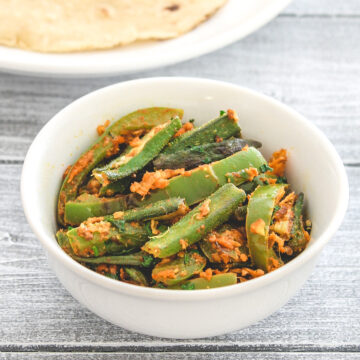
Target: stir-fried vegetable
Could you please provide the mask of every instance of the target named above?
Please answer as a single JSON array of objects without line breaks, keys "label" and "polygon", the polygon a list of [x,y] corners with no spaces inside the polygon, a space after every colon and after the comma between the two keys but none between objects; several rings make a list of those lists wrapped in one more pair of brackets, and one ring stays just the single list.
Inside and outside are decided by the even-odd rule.
[{"label": "stir-fried vegetable", "polygon": [[257,148],[261,147],[261,143],[253,140],[248,140],[235,138],[219,142],[218,142],[194,146],[188,149],[183,150],[179,150],[174,153],[166,154],[160,154],[153,162],[155,169],[180,169],[178,168],[192,169],[203,164],[207,164],[216,161],[221,160],[233,154],[242,150],[246,146],[251,146]]},{"label": "stir-fried vegetable", "polygon": [[117,153],[120,145],[127,142],[127,136],[130,132],[141,129],[148,130],[158,125],[163,124],[170,120],[176,116],[182,118],[183,110],[177,109],[155,107],[135,111],[119,119],[105,130],[96,143],[91,146],[87,151],[83,153],[80,157],[71,167],[64,180],[59,193],[58,206],[58,223],[64,225],[64,214],[66,202],[75,199],[78,194],[78,190],[80,186],[92,169],[96,167],[103,160]]},{"label": "stir-fried vegetable", "polygon": [[287,156],[285,148],[275,152],[268,163],[258,149],[262,145],[258,141],[242,139],[236,111],[230,110],[220,112],[220,116],[197,128],[190,122],[181,125],[183,110],[157,107],[138,110],[122,118],[106,129],[104,125],[99,126],[100,138],[67,172],[60,190],[57,210],[59,229],[55,235],[59,246],[77,262],[111,279],[139,286],[183,290],[211,289],[247,281],[280,267],[304,250],[310,239],[311,222],[303,216],[304,195],[293,192],[284,175]]}]

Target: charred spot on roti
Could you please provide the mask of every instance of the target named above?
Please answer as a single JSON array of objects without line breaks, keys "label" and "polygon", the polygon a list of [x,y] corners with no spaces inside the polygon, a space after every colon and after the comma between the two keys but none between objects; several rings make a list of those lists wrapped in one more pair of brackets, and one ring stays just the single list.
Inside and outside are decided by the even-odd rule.
[{"label": "charred spot on roti", "polygon": [[174,4],[172,5],[171,5],[165,8],[166,10],[171,11],[175,11],[179,10],[180,6],[178,4]]}]

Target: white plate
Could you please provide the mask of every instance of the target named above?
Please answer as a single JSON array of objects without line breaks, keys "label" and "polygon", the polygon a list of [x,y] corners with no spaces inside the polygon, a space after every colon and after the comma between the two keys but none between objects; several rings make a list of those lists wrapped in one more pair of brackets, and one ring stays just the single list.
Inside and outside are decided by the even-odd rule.
[{"label": "white plate", "polygon": [[225,46],[240,39],[253,32],[272,19],[292,1],[290,0],[230,0],[228,4],[207,21],[192,31],[178,38],[165,41],[149,41],[109,50],[64,54],[43,54],[0,46],[0,70],[19,73],[59,76],[92,76],[111,75],[138,71],[172,64],[202,55]]}]

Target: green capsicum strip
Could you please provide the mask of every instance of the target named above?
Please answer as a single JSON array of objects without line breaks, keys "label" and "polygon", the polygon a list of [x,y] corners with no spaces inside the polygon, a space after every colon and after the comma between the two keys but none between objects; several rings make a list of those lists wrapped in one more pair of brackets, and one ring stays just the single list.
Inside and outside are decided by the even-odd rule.
[{"label": "green capsicum strip", "polygon": [[164,153],[175,153],[181,150],[208,143],[216,142],[216,138],[228,139],[233,136],[240,137],[241,130],[237,122],[237,117],[234,111],[230,110],[225,114],[206,123],[201,126],[183,134],[172,142],[164,149]]},{"label": "green capsicum strip", "polygon": [[65,223],[72,225],[77,225],[84,221],[88,218],[93,217],[97,217],[114,213],[114,212],[127,210],[128,206],[128,196],[121,195],[111,198],[103,198],[85,193],[76,198],[74,201],[68,201],[65,205]]},{"label": "green capsicum strip", "polygon": [[183,281],[202,271],[206,264],[206,259],[194,251],[190,251],[182,257],[178,257],[170,262],[162,263],[158,263],[154,268],[152,272],[152,278],[157,282],[161,282],[167,286],[171,286]]},{"label": "green capsicum strip", "polygon": [[220,187],[228,182],[226,174],[231,172],[250,167],[258,167],[262,164],[266,164],[266,161],[257,149],[251,147],[246,151],[240,151],[229,157],[219,161],[206,165],[201,166],[195,169],[188,171],[187,174],[177,176],[169,180],[168,186],[164,188],[153,191],[140,202],[147,204],[152,202],[171,197],[180,197],[185,199],[186,203],[190,206],[199,202],[206,198]]},{"label": "green capsicum strip", "polygon": [[[91,217],[98,217],[126,210],[121,220],[128,221],[139,221],[167,215],[177,211],[181,208],[186,208],[186,206],[183,199],[177,198],[172,198],[154,203],[138,208],[130,210],[127,210],[130,205],[132,196],[119,195],[119,196],[112,198],[99,198],[92,195],[84,194],[82,201],[76,201],[66,202],[65,211],[67,223],[74,225],[78,225],[82,222]],[[107,216],[107,221],[113,220],[113,217]]]},{"label": "green capsicum strip", "polygon": [[180,169],[178,168],[192,169],[200,165],[221,160],[242,150],[247,145],[257,148],[261,147],[261,143],[257,142],[257,141],[235,138],[216,143],[205,144],[192,147],[184,150],[180,150],[175,153],[165,154],[160,154],[153,162],[155,169]]},{"label": "green capsicum strip", "polygon": [[259,186],[253,193],[248,203],[246,222],[246,230],[249,250],[253,265],[267,272],[268,272],[271,265],[270,261],[271,257],[275,260],[280,261],[272,248],[269,248],[268,244],[269,228],[271,221],[276,201],[279,197],[283,195],[286,185],[278,184]]},{"label": "green capsicum strip", "polygon": [[182,250],[184,244],[190,245],[195,243],[205,236],[209,232],[218,226],[227,221],[233,212],[245,198],[245,193],[241,190],[237,188],[232,184],[225,184],[202,203],[200,204],[162,234],[154,237],[143,246],[143,250],[157,257],[162,258],[170,256],[175,254]]},{"label": "green capsicum strip", "polygon": [[129,146],[126,151],[103,168],[94,169],[93,174],[98,181],[103,184],[107,184],[109,181],[112,182],[122,179],[134,173],[142,168],[156,157],[173,136],[181,127],[181,121],[179,117],[176,117],[168,122],[157,126],[150,130],[144,137],[140,139],[137,145],[133,147]]},{"label": "green capsicum strip", "polygon": [[136,224],[130,224],[124,221],[122,228],[118,228],[107,221],[99,221],[99,222],[90,224],[82,223],[79,227],[69,230],[67,234],[70,244],[75,255],[82,257],[96,257],[108,254],[121,254],[130,252],[130,251],[139,249],[148,239],[148,234],[144,225]]},{"label": "green capsicum strip", "polygon": [[160,107],[155,107],[137,110],[121,118],[107,128],[103,135],[85,152],[79,158],[72,166],[68,174],[63,181],[59,194],[58,205],[58,223],[64,224],[65,203],[70,200],[74,200],[78,194],[79,188],[86,177],[102,160],[106,158],[108,153],[116,147],[116,138],[125,132],[141,129],[149,129],[153,127],[167,122],[177,116],[182,119],[183,114],[183,110]]},{"label": "green capsicum strip", "polygon": [[236,274],[229,272],[231,273],[227,273],[215,275],[209,280],[202,278],[198,278],[189,280],[177,285],[169,287],[168,289],[179,290],[193,290],[208,289],[221,287],[231,285],[237,284],[237,278]]}]

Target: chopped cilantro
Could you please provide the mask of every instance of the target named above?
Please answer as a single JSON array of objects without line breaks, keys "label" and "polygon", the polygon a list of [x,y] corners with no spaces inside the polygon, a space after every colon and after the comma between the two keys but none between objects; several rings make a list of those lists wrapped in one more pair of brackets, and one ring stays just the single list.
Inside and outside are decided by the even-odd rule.
[{"label": "chopped cilantro", "polygon": [[259,171],[263,173],[267,171],[273,171],[273,168],[272,168],[266,164],[264,164],[259,167]]},{"label": "chopped cilantro", "polygon": [[222,116],[226,114],[226,111],[222,110],[220,110],[220,116]]},{"label": "chopped cilantro", "polygon": [[185,265],[189,264],[190,260],[190,255],[187,253],[185,253],[184,258],[184,263]]},{"label": "chopped cilantro", "polygon": [[166,288],[162,283],[159,283],[158,282],[157,287],[162,289],[166,289]]},{"label": "chopped cilantro", "polygon": [[265,180],[263,181],[265,185],[269,185],[269,184],[268,180]]},{"label": "chopped cilantro", "polygon": [[143,256],[143,260],[141,264],[145,267],[149,267],[153,264],[154,260],[153,256],[151,255],[146,254],[144,255]]},{"label": "chopped cilantro", "polygon": [[105,273],[105,277],[106,276],[113,279],[118,280],[118,278],[117,274]]},{"label": "chopped cilantro", "polygon": [[151,236],[153,235],[153,233],[151,229],[151,222],[149,221],[145,223],[145,229],[148,235]]},{"label": "chopped cilantro", "polygon": [[287,181],[286,177],[278,177],[276,183],[279,184],[286,184],[287,182]]},{"label": "chopped cilantro", "polygon": [[108,217],[110,218],[105,219],[113,225],[117,227],[120,232],[124,232],[125,230],[125,220],[116,220],[112,218]]},{"label": "chopped cilantro", "polygon": [[273,217],[276,212],[282,208],[278,205],[275,205],[273,211],[272,219],[271,220],[270,225],[272,225],[274,221],[274,218]]},{"label": "chopped cilantro", "polygon": [[159,233],[161,233],[165,232],[168,228],[169,227],[163,224],[159,224],[161,225],[158,225],[157,230],[161,232]]},{"label": "chopped cilantro", "polygon": [[190,123],[194,123],[195,121],[195,119],[190,119],[189,121]]},{"label": "chopped cilantro", "polygon": [[181,289],[186,290],[194,290],[195,288],[195,284],[189,282],[181,285]]},{"label": "chopped cilantro", "polygon": [[205,157],[203,161],[206,165],[207,164],[211,162],[211,158],[209,157]]},{"label": "chopped cilantro", "polygon": [[93,252],[94,252],[94,256],[97,257],[99,256],[99,251],[97,247],[97,246],[94,245],[92,248]]},{"label": "chopped cilantro", "polygon": [[68,226],[67,230],[69,231],[75,228],[71,226]]}]

